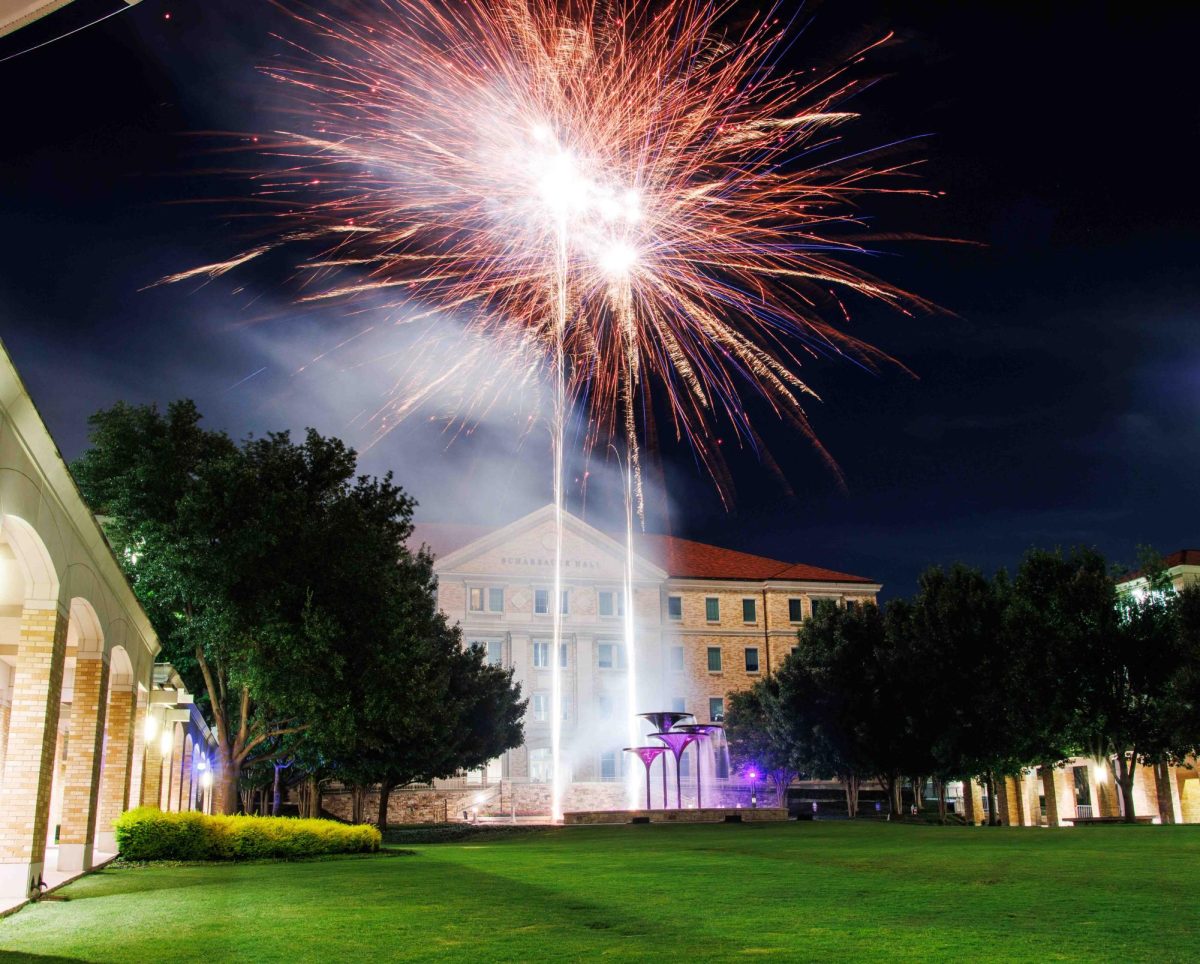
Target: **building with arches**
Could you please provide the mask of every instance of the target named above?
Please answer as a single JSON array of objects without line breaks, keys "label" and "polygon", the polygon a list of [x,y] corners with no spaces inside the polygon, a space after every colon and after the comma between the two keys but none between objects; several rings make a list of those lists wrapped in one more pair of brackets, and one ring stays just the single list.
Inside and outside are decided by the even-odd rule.
[{"label": "building with arches", "polygon": [[154,663],[161,646],[92,513],[88,509],[6,351],[0,345],[0,910],[36,894],[44,887],[88,869],[115,850],[112,821],[126,808],[147,802],[173,809],[207,805],[197,768],[206,765],[212,737],[177,674],[168,666]]}]

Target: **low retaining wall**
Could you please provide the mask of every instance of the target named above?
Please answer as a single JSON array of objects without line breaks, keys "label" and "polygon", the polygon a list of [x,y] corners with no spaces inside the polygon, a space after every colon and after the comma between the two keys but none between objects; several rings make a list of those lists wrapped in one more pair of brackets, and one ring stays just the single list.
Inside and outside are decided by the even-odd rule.
[{"label": "low retaining wall", "polygon": [[564,812],[563,824],[567,826],[580,826],[643,823],[661,824],[668,823],[706,824],[733,822],[779,822],[788,820],[787,808],[766,807],[762,808],[730,808],[722,807],[697,809],[615,810]]}]

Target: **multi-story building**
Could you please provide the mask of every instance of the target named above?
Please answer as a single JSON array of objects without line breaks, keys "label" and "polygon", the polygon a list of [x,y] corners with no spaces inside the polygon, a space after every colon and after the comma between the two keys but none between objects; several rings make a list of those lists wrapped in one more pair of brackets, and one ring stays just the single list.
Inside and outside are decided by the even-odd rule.
[{"label": "multi-story building", "polygon": [[[526,744],[492,763],[484,772],[468,775],[458,788],[463,799],[476,797],[491,810],[547,813],[551,775],[552,660],[560,661],[563,761],[571,779],[563,801],[567,810],[621,804],[631,714],[649,710],[684,710],[701,722],[722,721],[728,693],[746,688],[780,666],[794,645],[799,626],[818,607],[873,603],[880,586],[869,579],[808,565],[785,562],[667,536],[635,535],[631,600],[625,598],[626,547],[623,538],[615,538],[570,515],[565,515],[561,578],[561,635],[558,653],[553,652],[554,512],[549,506],[493,531],[458,525],[418,525],[413,542],[427,544],[435,554],[440,606],[451,621],[461,624],[465,641],[483,646],[492,662],[512,667],[529,703],[525,724]],[[632,605],[633,647],[626,640],[625,606]],[[462,806],[458,797],[441,807],[451,812]],[[454,780],[438,790],[456,789]]]}]

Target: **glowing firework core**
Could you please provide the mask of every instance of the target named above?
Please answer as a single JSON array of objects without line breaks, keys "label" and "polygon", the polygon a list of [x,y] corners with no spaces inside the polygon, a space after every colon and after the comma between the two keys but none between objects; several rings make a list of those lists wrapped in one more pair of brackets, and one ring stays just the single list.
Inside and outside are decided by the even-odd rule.
[{"label": "glowing firework core", "polygon": [[534,173],[533,195],[538,198],[556,233],[560,234],[567,247],[568,264],[586,272],[598,270],[607,279],[618,280],[627,276],[638,260],[635,226],[642,220],[641,195],[635,188],[606,184],[588,175],[583,164],[568,149],[561,147],[547,126],[534,126],[532,136],[538,150],[532,156],[527,168]]}]

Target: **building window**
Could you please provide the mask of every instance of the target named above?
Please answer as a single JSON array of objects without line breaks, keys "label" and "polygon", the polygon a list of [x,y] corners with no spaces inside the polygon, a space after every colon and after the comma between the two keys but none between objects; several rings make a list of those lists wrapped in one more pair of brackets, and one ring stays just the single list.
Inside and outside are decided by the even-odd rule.
[{"label": "building window", "polygon": [[540,748],[529,751],[529,778],[531,783],[549,783],[552,778],[553,764],[551,750],[547,748]]},{"label": "building window", "polygon": [[669,664],[671,671],[680,672],[684,671],[684,648],[681,646],[671,646],[669,653]]},{"label": "building window", "polygon": [[603,617],[624,617],[624,601],[622,592],[608,591],[600,591],[598,595],[599,615]]},{"label": "building window", "polygon": [[718,622],[720,618],[720,610],[718,597],[706,597],[705,604],[706,620],[709,622]]},{"label": "building window", "polygon": [[724,718],[724,702],[722,697],[711,697],[709,700],[709,716],[711,721],[716,722],[721,722]]},{"label": "building window", "polygon": [[503,588],[497,588],[493,587],[488,589],[488,608],[489,612],[498,613],[502,613],[504,609],[504,592]]},{"label": "building window", "polygon": [[847,600],[845,603],[845,608],[849,611],[854,611],[858,610],[860,603],[856,600]]},{"label": "building window", "polygon": [[474,612],[483,612],[485,609],[485,590],[482,588],[469,588],[469,611]]},{"label": "building window", "polygon": [[812,611],[814,617],[821,613],[829,611],[837,608],[837,600],[833,598],[814,598],[812,601]]},{"label": "building window", "polygon": [[707,647],[707,664],[709,672],[721,672],[722,668],[721,651],[720,647]]},{"label": "building window", "polygon": [[791,655],[794,656],[799,653],[799,647],[791,647]]},{"label": "building window", "polygon": [[617,759],[617,755],[615,751],[608,751],[600,754],[600,780],[603,782],[614,782],[618,780],[619,774]]},{"label": "building window", "polygon": [[568,648],[566,643],[561,643],[559,647],[559,662],[560,668],[568,668]]},{"label": "building window", "polygon": [[569,590],[561,590],[560,609],[560,615],[568,615],[569,611]]},{"label": "building window", "polygon": [[682,596],[668,596],[667,603],[668,619],[678,621],[682,620]]},{"label": "building window", "polygon": [[616,669],[623,668],[623,654],[621,644],[611,643],[600,643],[597,648],[598,660],[598,667],[604,669]]},{"label": "building window", "polygon": [[[551,589],[534,589],[534,613],[537,615],[549,615],[549,600]],[[561,605],[560,612],[563,616],[568,614],[569,590],[562,590],[561,595]]]},{"label": "building window", "polygon": [[571,720],[572,708],[572,704],[571,697],[564,693],[561,698],[561,720],[565,722]]},{"label": "building window", "polygon": [[549,664],[550,642],[533,642],[533,666],[536,668],[549,668]]},{"label": "building window", "polygon": [[672,697],[671,704],[671,710],[674,712],[686,712],[685,697],[681,696]]},{"label": "building window", "polygon": [[802,600],[798,598],[789,598],[788,603],[789,621],[795,623],[801,622],[803,617],[802,606]]},{"label": "building window", "polygon": [[598,715],[600,719],[605,720],[611,719],[613,715],[613,705],[612,698],[606,694],[599,694],[597,701]]},{"label": "building window", "polygon": [[549,694],[542,692],[536,692],[532,694],[531,706],[532,720],[535,722],[544,722],[548,719],[549,711]]},{"label": "building window", "polygon": [[745,649],[745,668],[747,672],[754,673],[759,672],[759,650],[755,647],[749,647]]},{"label": "building window", "polygon": [[496,640],[488,640],[486,643],[486,660],[489,665],[497,667],[503,665],[502,641]]},{"label": "building window", "polygon": [[742,600],[743,618],[743,622],[748,623],[756,623],[756,599],[752,598],[745,598]]}]

